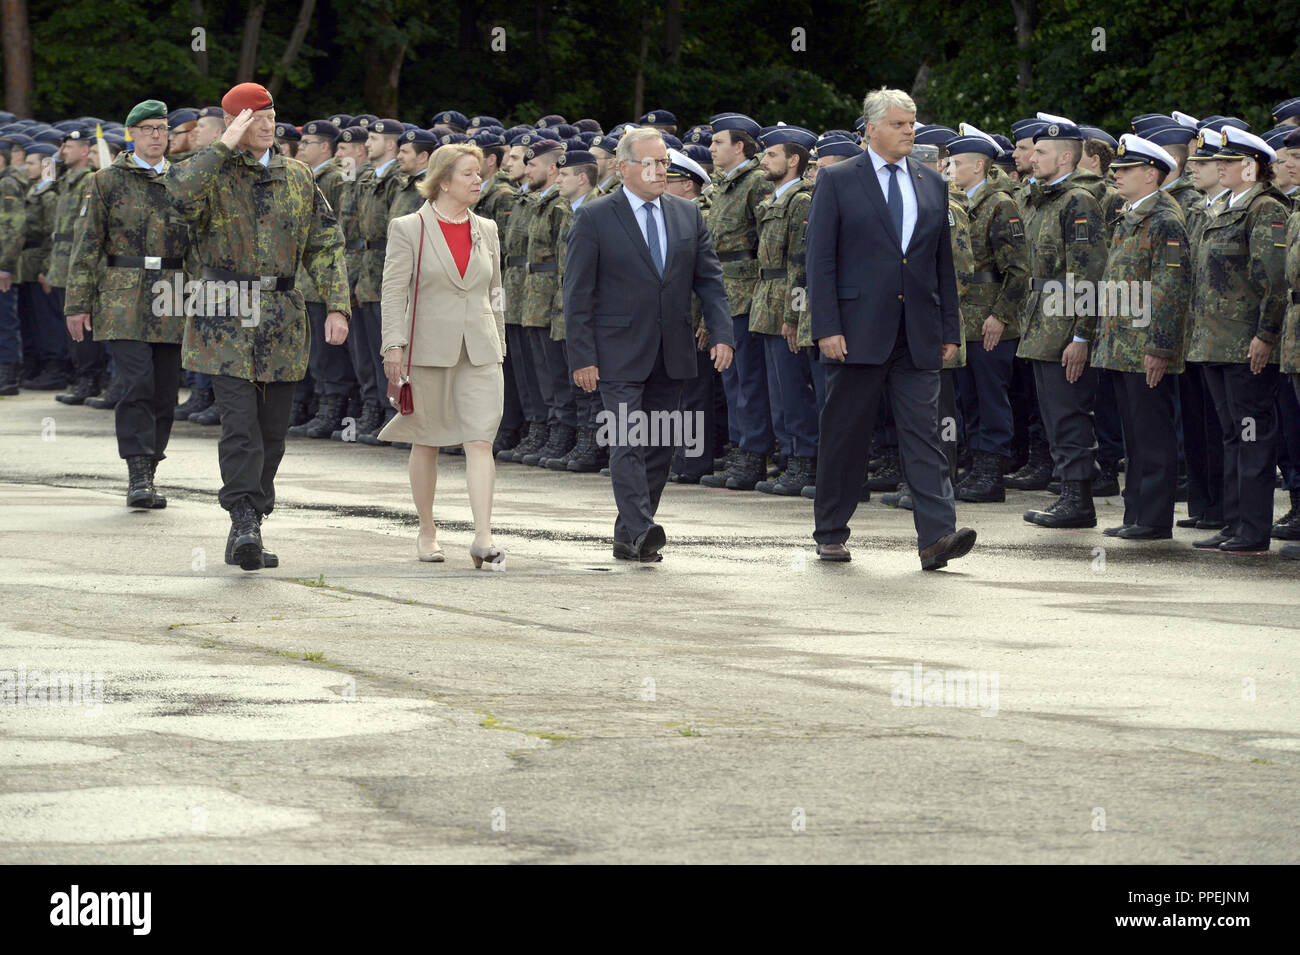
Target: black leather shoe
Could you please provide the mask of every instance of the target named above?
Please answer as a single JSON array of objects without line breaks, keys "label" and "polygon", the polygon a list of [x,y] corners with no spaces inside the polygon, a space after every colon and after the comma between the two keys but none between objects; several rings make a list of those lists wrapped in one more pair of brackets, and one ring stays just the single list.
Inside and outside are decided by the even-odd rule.
[{"label": "black leather shoe", "polygon": [[1131,525],[1122,529],[1116,536],[1126,540],[1160,540],[1172,538],[1172,528],[1146,526],[1140,525]]},{"label": "black leather shoe", "polygon": [[832,543],[830,544],[818,544],[816,550],[817,556],[822,560],[830,562],[849,562],[851,558],[850,550],[842,543]]},{"label": "black leather shoe", "polygon": [[1232,539],[1232,535],[1226,532],[1226,529],[1221,529],[1212,537],[1193,542],[1193,547],[1198,549],[1211,550],[1218,550],[1220,545],[1225,542]]},{"label": "black leather shoe", "polygon": [[1121,525],[1116,527],[1106,528],[1102,532],[1105,536],[1112,537],[1117,537],[1122,536],[1122,532],[1128,529],[1129,525]]},{"label": "black leather shoe", "polygon": [[1232,537],[1220,544],[1218,550],[1225,552],[1239,553],[1256,552],[1265,552],[1270,549],[1271,539],[1260,541],[1250,541],[1236,537]]},{"label": "black leather shoe", "polygon": [[1182,528],[1198,528],[1202,519],[1199,517],[1193,517],[1189,516],[1188,518],[1180,519],[1175,522],[1175,526]]},{"label": "black leather shoe", "polygon": [[1281,556],[1288,559],[1300,561],[1300,544],[1293,543],[1289,543],[1282,546],[1279,550]]},{"label": "black leather shoe", "polygon": [[1217,519],[1201,517],[1195,525],[1197,529],[1212,530],[1222,529],[1224,525],[1222,518]]},{"label": "black leather shoe", "polygon": [[635,540],[632,546],[637,559],[644,562],[654,559],[666,543],[666,535],[662,527],[656,524],[651,524],[649,528]]},{"label": "black leather shoe", "polygon": [[811,500],[815,500],[816,496],[815,491],[815,485],[807,485],[802,488],[800,493],[802,497]]},{"label": "black leather shoe", "polygon": [[662,554],[657,552],[652,555],[644,557],[639,557],[636,553],[633,546],[624,542],[619,541],[615,541],[613,545],[613,555],[616,559],[646,562],[662,562]]}]

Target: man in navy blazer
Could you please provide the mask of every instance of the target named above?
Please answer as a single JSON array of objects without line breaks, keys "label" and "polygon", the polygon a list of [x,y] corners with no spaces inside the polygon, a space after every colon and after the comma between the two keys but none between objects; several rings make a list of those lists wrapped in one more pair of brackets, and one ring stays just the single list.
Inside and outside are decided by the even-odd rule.
[{"label": "man in navy blazer", "polygon": [[[654,412],[676,414],[683,381],[697,376],[696,345],[691,313],[691,292],[700,295],[715,367],[721,372],[731,364],[734,344],[730,308],[722,280],[722,271],[697,203],[666,193],[667,147],[658,130],[642,128],[628,131],[619,141],[617,154],[623,185],[608,195],[584,202],[576,213],[569,233],[563,279],[563,302],[569,364],[576,385],[588,392],[599,389],[607,420],[623,421],[639,412],[654,420]],[[675,445],[656,429],[622,443],[614,426],[609,468],[617,509],[613,556],[646,562],[660,560],[666,532],[654,521]]]},{"label": "man in navy blazer", "polygon": [[916,107],[904,91],[880,89],[864,99],[865,145],[861,156],[820,170],[809,214],[806,255],[812,334],[828,367],[826,401],[820,420],[820,443],[814,512],[818,556],[827,561],[850,560],[846,543],[866,471],[870,442],[883,390],[887,383],[898,433],[902,469],[914,500],[914,518],[923,570],[936,569],[971,550],[976,532],[967,528],[957,531],[949,468],[939,436],[938,406],[941,364],[957,353],[961,330],[951,242],[947,184],[941,176],[911,158]]}]

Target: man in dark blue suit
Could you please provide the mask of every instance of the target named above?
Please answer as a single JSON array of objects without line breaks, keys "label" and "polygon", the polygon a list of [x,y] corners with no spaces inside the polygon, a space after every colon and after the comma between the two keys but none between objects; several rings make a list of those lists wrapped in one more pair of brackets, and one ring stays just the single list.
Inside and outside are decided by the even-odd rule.
[{"label": "man in dark blue suit", "polygon": [[[623,185],[606,196],[584,202],[575,215],[568,238],[563,287],[569,365],[576,385],[588,393],[599,388],[607,422],[618,423],[637,417],[664,422],[679,417],[678,404],[683,381],[697,376],[696,345],[691,312],[691,292],[699,294],[712,347],[709,354],[719,372],[730,365],[733,355],[731,311],[723,284],[721,267],[697,204],[665,192],[668,154],[659,131],[644,128],[627,131],[616,149]],[[660,430],[622,440],[621,428],[611,428],[610,471],[618,513],[614,533],[614,557],[645,562],[660,560],[666,533],[654,520],[675,447]]]},{"label": "man in dark blue suit", "polygon": [[868,94],[864,102],[866,148],[860,157],[821,170],[809,214],[806,251],[812,331],[828,369],[826,402],[820,418],[820,454],[817,466],[814,537],[822,560],[847,561],[851,557],[845,543],[865,474],[871,438],[882,391],[888,383],[898,435],[902,472],[912,491],[922,569],[936,569],[971,550],[976,533],[968,528],[957,530],[949,468],[939,436],[938,409],[941,364],[957,353],[961,330],[951,243],[947,185],[940,175],[911,159],[916,104],[903,91],[883,89]]}]

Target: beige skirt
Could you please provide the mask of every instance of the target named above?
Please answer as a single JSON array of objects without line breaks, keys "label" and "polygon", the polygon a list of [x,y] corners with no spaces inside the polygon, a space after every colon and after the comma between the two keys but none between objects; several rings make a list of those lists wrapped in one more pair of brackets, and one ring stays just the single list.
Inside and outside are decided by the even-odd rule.
[{"label": "beige skirt", "polygon": [[400,441],[436,447],[454,446],[469,441],[494,441],[503,414],[504,382],[501,362],[477,366],[471,364],[463,341],[457,365],[451,367],[411,366],[410,377],[414,410],[410,415],[395,415],[377,436],[383,441]]}]

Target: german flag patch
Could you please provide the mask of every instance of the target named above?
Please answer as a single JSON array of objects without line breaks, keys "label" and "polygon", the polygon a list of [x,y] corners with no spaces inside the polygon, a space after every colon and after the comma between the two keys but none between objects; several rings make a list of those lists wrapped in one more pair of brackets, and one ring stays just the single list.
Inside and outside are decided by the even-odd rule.
[{"label": "german flag patch", "polygon": [[1286,227],[1284,222],[1272,222],[1272,233],[1273,243],[1275,247],[1285,248],[1286,244],[1285,237]]},{"label": "german flag patch", "polygon": [[1166,266],[1172,268],[1180,268],[1181,264],[1180,260],[1182,247],[1180,240],[1166,240]]},{"label": "german flag patch", "polygon": [[1090,242],[1090,231],[1087,217],[1074,218],[1074,242]]},{"label": "german flag patch", "polygon": [[1008,223],[1012,237],[1018,238],[1024,236],[1024,231],[1023,224],[1019,216],[1008,218]]}]

